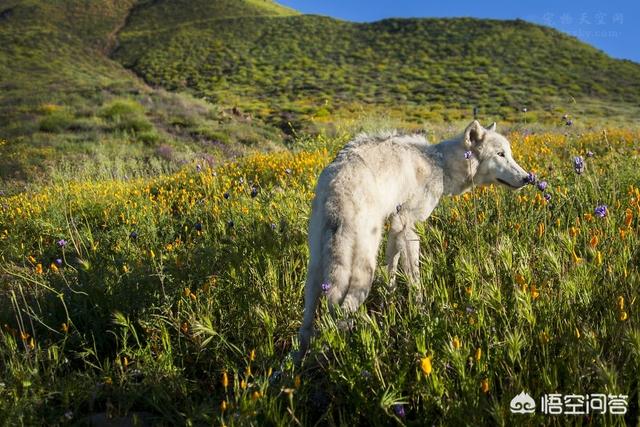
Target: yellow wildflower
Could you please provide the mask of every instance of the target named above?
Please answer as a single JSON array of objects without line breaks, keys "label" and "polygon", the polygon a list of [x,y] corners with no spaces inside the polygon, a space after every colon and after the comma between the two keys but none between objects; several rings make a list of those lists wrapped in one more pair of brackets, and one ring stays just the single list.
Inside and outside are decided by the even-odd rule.
[{"label": "yellow wildflower", "polygon": [[535,284],[531,284],[530,289],[531,296],[533,300],[536,300],[539,296],[540,295]]},{"label": "yellow wildflower", "polygon": [[602,255],[601,251],[597,251],[596,256],[596,263],[597,265],[601,265],[603,261],[602,256]]},{"label": "yellow wildflower", "polygon": [[627,208],[625,212],[625,218],[624,222],[627,227],[630,227],[633,220],[633,211],[629,208]]},{"label": "yellow wildflower", "polygon": [[222,386],[226,389],[228,388],[229,382],[228,375],[226,371],[225,370],[222,374],[222,378],[221,383],[222,381]]},{"label": "yellow wildflower", "polygon": [[452,344],[453,348],[457,350],[460,349],[461,345],[461,343],[460,339],[456,336],[454,336],[454,338],[452,340]]},{"label": "yellow wildflower", "polygon": [[579,233],[579,228],[572,226],[571,228],[570,226],[569,233],[570,237],[574,237],[578,235]]},{"label": "yellow wildflower", "polygon": [[575,264],[581,264],[583,261],[583,259],[576,254],[575,250],[573,250],[572,253],[572,257]]},{"label": "yellow wildflower", "polygon": [[431,357],[427,356],[428,357],[423,357],[420,364],[422,372],[426,375],[430,375],[432,371],[432,368]]}]

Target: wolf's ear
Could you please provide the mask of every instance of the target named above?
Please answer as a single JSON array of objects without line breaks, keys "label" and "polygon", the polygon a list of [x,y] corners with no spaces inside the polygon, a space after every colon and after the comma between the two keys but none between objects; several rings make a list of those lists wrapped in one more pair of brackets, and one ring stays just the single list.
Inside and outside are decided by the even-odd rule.
[{"label": "wolf's ear", "polygon": [[464,136],[464,143],[466,148],[470,149],[479,145],[485,137],[486,131],[480,124],[476,119],[465,129]]},{"label": "wolf's ear", "polygon": [[496,129],[496,122],[494,122],[486,129],[489,131],[495,131]]}]

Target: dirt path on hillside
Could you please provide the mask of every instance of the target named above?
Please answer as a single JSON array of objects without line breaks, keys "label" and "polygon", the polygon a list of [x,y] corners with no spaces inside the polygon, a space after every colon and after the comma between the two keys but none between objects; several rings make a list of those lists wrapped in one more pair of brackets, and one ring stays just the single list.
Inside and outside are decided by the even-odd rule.
[{"label": "dirt path on hillside", "polygon": [[114,29],[107,36],[105,46],[103,50],[103,54],[110,58],[111,58],[116,49],[119,47],[119,41],[118,37],[123,28],[126,26],[133,11],[137,9],[140,6],[135,0],[131,2],[131,5],[122,19]]}]

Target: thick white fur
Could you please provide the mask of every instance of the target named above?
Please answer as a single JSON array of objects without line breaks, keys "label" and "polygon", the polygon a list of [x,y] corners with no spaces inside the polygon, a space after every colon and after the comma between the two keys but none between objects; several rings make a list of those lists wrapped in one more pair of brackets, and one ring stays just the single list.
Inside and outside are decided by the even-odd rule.
[{"label": "thick white fur", "polygon": [[[346,312],[354,312],[369,294],[376,266],[376,260],[385,220],[391,218],[386,255],[387,268],[393,282],[399,261],[405,274],[416,284],[419,279],[419,240],[414,230],[414,223],[427,219],[444,194],[452,195],[464,193],[476,185],[499,183],[516,189],[525,185],[527,174],[513,159],[508,140],[495,131],[495,123],[486,130],[475,120],[466,129],[462,135],[435,145],[428,144],[425,138],[418,135],[402,136],[392,132],[373,136],[364,134],[347,144],[338,154],[335,160],[323,170],[319,178],[313,203],[309,229],[310,258],[305,289],[305,304],[304,317],[299,336],[300,348],[298,356],[302,357],[308,349],[314,318],[323,284],[329,284],[328,301],[332,312],[337,306]],[[464,152],[471,152],[471,157],[466,160]]]}]

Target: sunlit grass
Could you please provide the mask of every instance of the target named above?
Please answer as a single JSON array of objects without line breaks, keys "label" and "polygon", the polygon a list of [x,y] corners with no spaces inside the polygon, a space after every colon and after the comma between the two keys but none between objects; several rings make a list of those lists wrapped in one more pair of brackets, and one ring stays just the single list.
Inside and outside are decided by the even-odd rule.
[{"label": "sunlit grass", "polygon": [[[307,262],[306,229],[315,179],[349,135],[300,143],[308,150],[254,155],[213,169],[194,162],[176,174],[150,179],[67,182],[0,199],[0,319],[1,419],[34,424],[81,421],[97,414],[147,418],[160,423],[279,424],[325,422],[352,424],[424,421],[508,425],[521,421],[509,413],[509,400],[524,389],[536,396],[546,393],[610,393],[637,396],[637,379],[640,374],[640,332],[637,325],[639,191],[638,132],[612,129],[605,132],[510,134],[516,159],[548,184],[543,191],[532,185],[515,194],[492,186],[443,201],[426,224],[420,226],[423,303],[418,304],[404,285],[391,293],[380,270],[371,296],[355,318],[355,329],[349,333],[338,328],[322,303],[311,353],[299,371],[290,361],[303,308],[302,294]],[[573,157],[583,156],[587,168],[580,175],[574,171]],[[614,416],[604,416],[596,422],[622,422]],[[537,424],[554,422],[539,416],[528,420]]]}]

